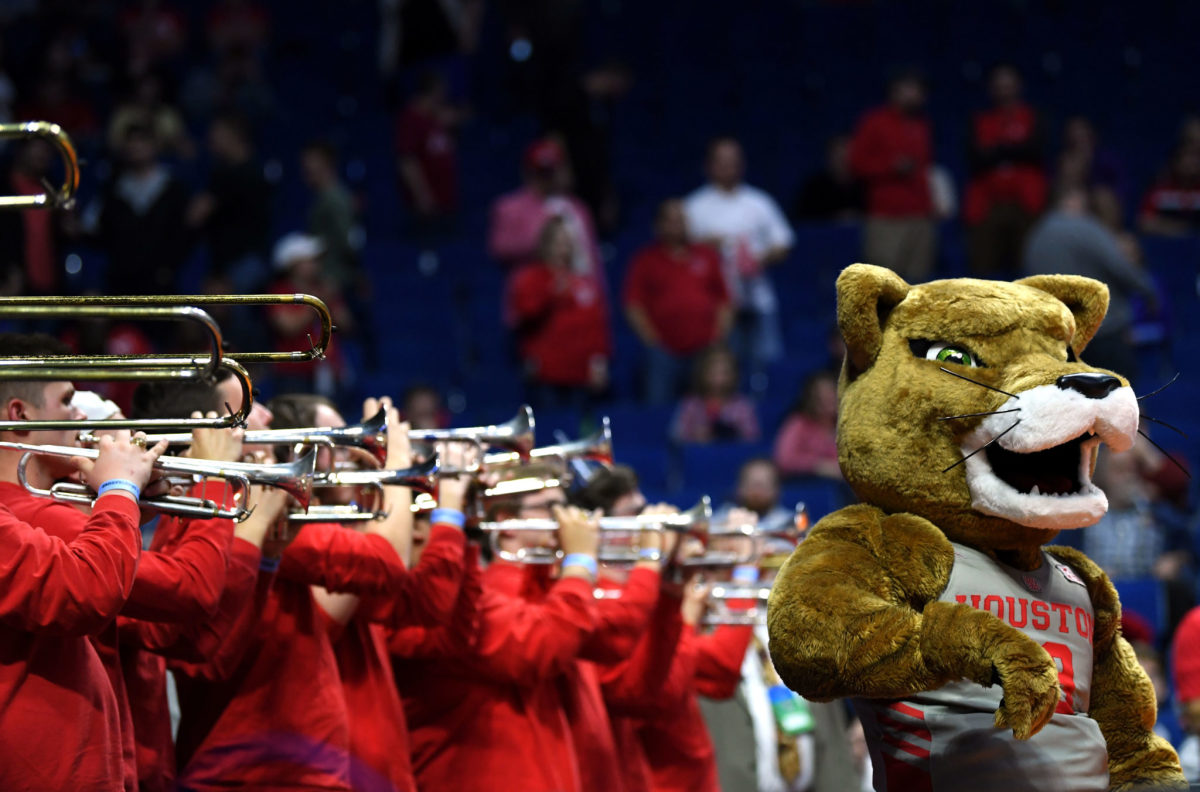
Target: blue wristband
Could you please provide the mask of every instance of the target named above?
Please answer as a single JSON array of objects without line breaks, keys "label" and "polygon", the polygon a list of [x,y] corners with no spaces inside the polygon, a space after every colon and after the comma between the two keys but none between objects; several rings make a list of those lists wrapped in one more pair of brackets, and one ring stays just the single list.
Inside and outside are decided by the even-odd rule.
[{"label": "blue wristband", "polygon": [[465,516],[463,512],[452,509],[439,507],[433,510],[430,518],[432,524],[441,524],[452,525],[460,529],[464,528],[465,522]]},{"label": "blue wristband", "polygon": [[661,551],[656,548],[641,548],[638,552],[638,558],[641,560],[645,560],[657,562],[661,560],[662,556]]},{"label": "blue wristband", "polygon": [[736,582],[750,584],[757,583],[759,579],[759,571],[756,565],[740,565],[733,568],[731,575],[731,579]]},{"label": "blue wristband", "polygon": [[281,558],[271,558],[264,556],[261,557],[259,567],[260,571],[271,573],[275,573],[279,569]]},{"label": "blue wristband", "polygon": [[111,479],[101,484],[97,491],[98,496],[102,496],[108,492],[117,490],[124,491],[132,494],[134,500],[140,500],[140,489],[134,482],[124,479]]},{"label": "blue wristband", "polygon": [[595,578],[598,574],[598,565],[596,560],[593,556],[583,553],[572,553],[565,556],[562,561],[562,567],[577,566],[583,567],[587,570],[591,577]]}]

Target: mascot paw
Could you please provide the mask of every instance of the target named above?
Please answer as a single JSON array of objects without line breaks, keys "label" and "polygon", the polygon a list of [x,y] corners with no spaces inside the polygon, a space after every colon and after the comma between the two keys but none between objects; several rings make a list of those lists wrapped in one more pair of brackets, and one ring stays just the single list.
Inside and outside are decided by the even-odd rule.
[{"label": "mascot paw", "polygon": [[994,662],[995,673],[1004,692],[1002,701],[994,720],[996,728],[1011,728],[1015,737],[1020,740],[1027,740],[1042,729],[1051,718],[1060,699],[1060,691],[1057,668],[1052,658],[1039,644],[1027,639]]}]

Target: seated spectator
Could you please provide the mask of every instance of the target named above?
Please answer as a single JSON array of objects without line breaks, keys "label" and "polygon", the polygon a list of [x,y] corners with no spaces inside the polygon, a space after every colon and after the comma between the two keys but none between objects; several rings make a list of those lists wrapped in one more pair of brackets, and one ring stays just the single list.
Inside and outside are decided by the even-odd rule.
[{"label": "seated spectator", "polygon": [[440,392],[430,385],[419,384],[409,387],[404,393],[401,405],[401,418],[413,429],[441,429],[449,427],[449,415]]},{"label": "seated spectator", "polygon": [[1076,116],[1069,119],[1064,126],[1063,145],[1059,160],[1059,171],[1055,174],[1057,183],[1065,183],[1085,189],[1089,193],[1105,192],[1110,194],[1119,206],[1127,206],[1130,198],[1123,164],[1119,156],[1111,149],[1102,145],[1094,124],[1085,116]]},{"label": "seated spectator", "polygon": [[971,268],[976,276],[1011,275],[1020,263],[1022,245],[1031,225],[1045,207],[1047,188],[1042,158],[1041,123],[1037,113],[1022,99],[1022,79],[1014,66],[1002,64],[993,69],[989,80],[993,107],[974,115],[969,155],[971,177],[967,190],[964,218],[969,228],[969,248]]},{"label": "seated spectator", "polygon": [[655,405],[667,404],[680,396],[682,375],[702,350],[725,337],[730,329],[733,315],[729,294],[717,252],[709,246],[689,242],[687,224],[682,202],[678,199],[670,199],[660,204],[656,224],[656,242],[638,252],[633,260],[624,285],[624,302],[627,319],[646,348],[643,371],[646,402]]},{"label": "seated spectator", "polygon": [[[351,320],[339,290],[323,273],[321,262],[323,247],[317,238],[293,232],[279,240],[274,251],[274,265],[280,276],[270,287],[270,292],[276,294],[311,294],[323,300],[329,308],[338,327]],[[331,346],[324,360],[275,364],[276,393],[314,393],[331,399],[336,393],[339,362],[335,346]],[[304,305],[280,305],[270,308],[268,315],[277,350],[308,350],[321,336],[315,313]]]},{"label": "seated spectator", "polygon": [[759,440],[760,430],[755,404],[749,397],[738,392],[739,378],[737,360],[726,346],[713,346],[698,358],[694,366],[691,393],[681,401],[674,417],[671,433],[672,438],[676,443],[753,442]]},{"label": "seated spectator", "polygon": [[780,504],[781,490],[779,472],[772,461],[764,457],[758,457],[746,461],[740,468],[733,500],[723,505],[714,516],[714,522],[722,522],[732,509],[746,509],[758,516],[758,525],[765,531],[783,530],[793,526],[795,521],[795,510]]},{"label": "seated spectator", "polygon": [[1180,624],[1173,638],[1171,650],[1171,666],[1173,670],[1175,694],[1180,706],[1179,714],[1181,723],[1187,736],[1177,748],[1184,775],[1190,783],[1200,782],[1200,607],[1190,611]]},{"label": "seated spectator", "polygon": [[840,480],[842,476],[840,470],[835,436],[836,432],[838,402],[836,377],[825,371],[820,371],[808,377],[802,389],[800,397],[787,416],[776,438],[773,456],[781,474],[785,476],[818,476]]},{"label": "seated spectator", "polygon": [[113,151],[118,150],[128,127],[137,124],[146,124],[152,128],[163,150],[167,154],[189,159],[195,156],[195,147],[188,133],[181,113],[164,96],[163,78],[152,71],[133,77],[129,96],[115,109],[108,126],[108,144]]},{"label": "seated spectator", "polygon": [[1173,156],[1169,168],[1144,197],[1139,214],[1139,227],[1145,233],[1163,235],[1182,235],[1200,231],[1200,145],[1180,145]]},{"label": "seated spectator", "polygon": [[829,139],[826,148],[826,160],[824,168],[807,176],[796,201],[795,216],[800,221],[830,221],[845,222],[861,219],[866,209],[865,187],[851,170],[849,158],[849,136],[839,135]]},{"label": "seated spectator", "polygon": [[1075,543],[1114,580],[1147,578],[1153,577],[1165,582],[1182,581],[1188,577],[1190,557],[1189,538],[1185,527],[1172,521],[1156,508],[1150,497],[1150,489],[1139,471],[1139,453],[1110,454],[1101,452],[1097,463],[1094,479],[1096,485],[1107,494],[1109,509],[1099,522],[1078,532],[1078,540],[1067,531],[1060,539],[1067,543]]},{"label": "seated spectator", "polygon": [[430,71],[422,75],[413,98],[400,114],[396,122],[395,141],[398,171],[404,196],[415,217],[418,234],[424,237],[431,237],[448,232],[458,207],[457,154],[454,132],[462,114],[448,102],[446,80],[439,73]]},{"label": "seated spectator", "polygon": [[602,292],[594,277],[573,267],[576,252],[575,243],[564,219],[553,216],[542,229],[538,260],[522,267],[513,274],[508,287],[506,313],[515,333],[531,400],[536,406],[560,405],[581,407],[608,387],[611,350],[609,321]]}]

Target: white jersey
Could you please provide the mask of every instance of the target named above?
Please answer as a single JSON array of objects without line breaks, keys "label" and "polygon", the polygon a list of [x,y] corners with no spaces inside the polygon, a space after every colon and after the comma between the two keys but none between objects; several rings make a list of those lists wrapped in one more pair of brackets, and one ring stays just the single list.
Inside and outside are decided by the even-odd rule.
[{"label": "white jersey", "polygon": [[1021,790],[1032,792],[1078,792],[1107,789],[1107,748],[1097,723],[1088,716],[1093,666],[1093,608],[1084,583],[1068,565],[1043,551],[1043,563],[1037,571],[1026,572],[1001,565],[977,550],[954,543],[955,560],[947,587],[938,601],[960,603],[988,611],[1042,645],[1058,665],[1062,698],[1050,722],[1028,741],[1016,741],[1010,729],[996,729],[992,723],[1004,691],[999,685],[987,687],[963,679],[903,700],[853,699],[866,733],[874,769],[874,782],[877,792],[939,792],[968,789],[974,792]]}]

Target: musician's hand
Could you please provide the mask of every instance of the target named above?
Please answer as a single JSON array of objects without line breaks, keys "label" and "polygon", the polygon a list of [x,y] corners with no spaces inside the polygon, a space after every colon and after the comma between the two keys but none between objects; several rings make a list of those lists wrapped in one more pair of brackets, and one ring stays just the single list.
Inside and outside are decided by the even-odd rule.
[{"label": "musician's hand", "polygon": [[694,627],[700,625],[707,609],[708,597],[711,591],[711,585],[697,581],[685,584],[683,592],[683,599],[681,607],[681,616],[684,623]]},{"label": "musician's hand", "polygon": [[[192,444],[185,455],[191,458],[230,462],[241,460],[243,452],[242,443],[245,431],[240,428],[217,429],[213,428],[197,428],[192,431]],[[193,412],[191,416],[194,420],[200,418],[216,419],[220,416],[215,412],[210,412],[203,416],[198,412]]]},{"label": "musician's hand", "polygon": [[266,555],[265,543],[269,532],[284,515],[291,498],[283,489],[252,485],[247,506],[253,511],[246,519],[235,524],[234,535],[264,550]]},{"label": "musician's hand", "polygon": [[[468,474],[439,476],[437,499],[439,507],[464,511],[467,492],[473,481]],[[478,449],[474,446],[465,446],[461,443],[450,442],[437,444],[437,453],[440,467],[447,469],[465,469],[474,465],[478,458]]]},{"label": "musician's hand", "polygon": [[[95,461],[73,456],[72,461],[84,481],[95,488],[110,480],[121,479],[130,481],[141,490],[145,489],[154,473],[153,465],[168,446],[164,441],[149,449],[135,444],[127,431],[122,431],[113,436],[102,436],[98,442],[99,456]],[[120,491],[131,499],[132,493]],[[144,438],[143,433],[137,435]]]},{"label": "musician's hand", "polygon": [[553,505],[552,510],[553,517],[558,523],[559,546],[565,555],[582,554],[596,558],[599,547],[599,524],[597,515],[588,513],[575,506]]}]

